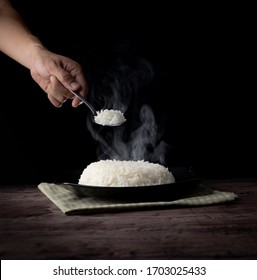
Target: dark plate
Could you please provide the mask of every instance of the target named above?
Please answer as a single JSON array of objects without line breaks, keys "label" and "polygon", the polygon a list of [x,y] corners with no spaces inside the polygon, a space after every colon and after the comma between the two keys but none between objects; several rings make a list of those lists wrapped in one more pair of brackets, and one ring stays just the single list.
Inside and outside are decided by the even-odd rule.
[{"label": "dark plate", "polygon": [[201,179],[195,176],[195,175],[190,169],[182,168],[170,168],[175,178],[176,183],[158,185],[144,186],[132,186],[124,187],[112,186],[114,187],[106,186],[96,186],[84,185],[73,183],[63,183],[64,187],[74,192],[79,196],[83,197],[87,196],[100,197],[106,199],[110,199],[132,201],[148,201],[165,200],[178,199],[184,197],[192,191],[201,181]]}]

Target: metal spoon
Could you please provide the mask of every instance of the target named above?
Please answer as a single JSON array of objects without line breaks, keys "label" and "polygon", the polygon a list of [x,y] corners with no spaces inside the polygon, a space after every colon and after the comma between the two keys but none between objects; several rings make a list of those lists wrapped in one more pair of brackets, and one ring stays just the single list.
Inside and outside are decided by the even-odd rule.
[{"label": "metal spoon", "polygon": [[97,114],[97,113],[94,107],[82,96],[78,93],[71,90],[69,91],[72,93],[77,97],[84,103],[86,104],[93,114],[95,117]]},{"label": "metal spoon", "polygon": [[102,113],[102,111],[98,112],[95,109],[85,98],[78,93],[71,90],[69,91],[74,94],[77,97],[84,103],[86,104],[91,111],[94,117],[93,116],[93,121],[97,124],[107,126],[118,126],[125,122],[126,121],[125,117],[122,121],[115,123],[106,123],[106,122],[103,124],[96,121],[95,117]]}]

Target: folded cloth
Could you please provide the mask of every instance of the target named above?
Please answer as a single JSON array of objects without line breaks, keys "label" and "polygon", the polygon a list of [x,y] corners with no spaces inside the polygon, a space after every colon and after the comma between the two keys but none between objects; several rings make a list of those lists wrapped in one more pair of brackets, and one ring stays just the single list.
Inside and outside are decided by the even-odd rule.
[{"label": "folded cloth", "polygon": [[43,182],[38,185],[39,190],[47,197],[66,215],[99,213],[100,212],[124,211],[154,208],[169,207],[202,206],[228,202],[235,200],[238,196],[231,192],[223,192],[211,189],[202,184],[200,184],[192,189],[192,192],[183,198],[167,201],[153,201],[135,202],[121,200],[122,201],[89,196],[81,197],[71,190],[66,188],[61,184],[47,183]]}]

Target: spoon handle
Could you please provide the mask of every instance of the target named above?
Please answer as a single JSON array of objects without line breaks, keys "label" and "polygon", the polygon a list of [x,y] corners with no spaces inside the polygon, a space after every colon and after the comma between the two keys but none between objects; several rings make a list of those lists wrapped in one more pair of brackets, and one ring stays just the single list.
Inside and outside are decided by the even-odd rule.
[{"label": "spoon handle", "polygon": [[71,90],[69,91],[72,93],[77,97],[84,103],[87,105],[95,117],[97,114],[95,108],[82,96],[78,93]]}]

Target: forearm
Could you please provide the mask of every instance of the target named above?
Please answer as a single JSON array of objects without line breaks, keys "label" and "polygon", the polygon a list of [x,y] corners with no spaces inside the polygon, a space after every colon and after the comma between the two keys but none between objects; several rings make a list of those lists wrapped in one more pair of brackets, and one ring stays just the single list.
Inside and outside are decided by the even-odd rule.
[{"label": "forearm", "polygon": [[39,48],[44,48],[42,44],[38,38],[33,35],[23,21],[19,14],[10,6],[9,1],[0,0],[0,51],[1,51],[27,68],[31,69],[31,65],[33,58],[36,54]]}]

